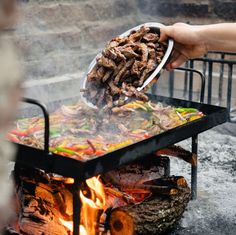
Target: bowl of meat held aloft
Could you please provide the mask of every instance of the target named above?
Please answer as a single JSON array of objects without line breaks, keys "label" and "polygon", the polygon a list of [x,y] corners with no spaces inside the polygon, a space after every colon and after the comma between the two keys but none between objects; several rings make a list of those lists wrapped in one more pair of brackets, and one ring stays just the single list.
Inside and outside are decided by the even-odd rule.
[{"label": "bowl of meat held aloft", "polygon": [[128,98],[134,98],[146,102],[148,98],[145,93],[157,80],[170,56],[173,48],[173,40],[169,39],[164,42],[160,42],[160,28],[164,25],[157,23],[145,23],[129,30],[108,42],[103,51],[97,55],[90,65],[87,75],[84,80],[82,92],[82,98],[93,107],[100,108],[105,108],[109,109],[115,106],[122,106]]}]

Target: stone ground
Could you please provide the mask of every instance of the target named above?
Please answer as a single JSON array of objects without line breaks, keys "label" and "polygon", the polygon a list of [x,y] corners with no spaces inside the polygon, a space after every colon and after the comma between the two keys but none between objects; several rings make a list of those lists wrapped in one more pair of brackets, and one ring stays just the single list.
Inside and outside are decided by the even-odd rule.
[{"label": "stone ground", "polygon": [[[199,135],[199,157],[198,180],[198,197],[196,201],[191,201],[186,212],[177,229],[169,235],[182,235],[186,234],[195,235],[207,234],[212,235],[232,235],[236,234],[236,171],[236,130],[235,126],[233,135],[219,133],[218,129],[226,129],[223,128],[231,125],[226,124],[206,132]],[[190,167],[183,164],[183,162],[175,159],[171,159],[171,165],[172,169],[171,174],[182,174],[189,179],[190,173]],[[185,141],[180,144],[186,148],[190,146],[190,141]]]}]

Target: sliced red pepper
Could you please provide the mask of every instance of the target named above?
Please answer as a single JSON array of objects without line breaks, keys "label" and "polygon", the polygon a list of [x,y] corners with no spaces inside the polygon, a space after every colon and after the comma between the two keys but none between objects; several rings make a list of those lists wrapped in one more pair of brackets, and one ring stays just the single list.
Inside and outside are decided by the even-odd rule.
[{"label": "sliced red pepper", "polygon": [[90,146],[89,148],[82,151],[81,152],[86,155],[93,156],[94,154],[94,148],[93,150]]},{"label": "sliced red pepper", "polygon": [[150,136],[150,134],[146,132],[144,135],[145,138],[149,138]]},{"label": "sliced red pepper", "polygon": [[13,130],[9,133],[17,136],[23,137],[27,136],[27,132],[25,131]]},{"label": "sliced red pepper", "polygon": [[106,152],[106,151],[99,149],[97,149],[95,153],[96,156],[104,155]]},{"label": "sliced red pepper", "polygon": [[40,126],[36,126],[31,128],[30,128],[25,131],[15,130],[13,130],[9,133],[12,134],[13,134],[17,136],[24,137],[29,135],[33,133],[42,129],[42,127]]},{"label": "sliced red pepper", "polygon": [[9,141],[17,143],[21,142],[20,141],[16,136],[11,134],[7,134],[7,137],[6,137]]},{"label": "sliced red pepper", "polygon": [[42,130],[42,126],[37,126],[30,128],[26,131],[27,135],[29,135],[40,130]]}]

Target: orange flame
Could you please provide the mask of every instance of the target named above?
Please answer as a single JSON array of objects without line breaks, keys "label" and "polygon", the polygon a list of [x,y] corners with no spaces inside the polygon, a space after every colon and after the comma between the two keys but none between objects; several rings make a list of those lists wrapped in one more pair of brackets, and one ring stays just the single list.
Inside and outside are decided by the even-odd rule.
[{"label": "orange flame", "polygon": [[99,221],[101,215],[105,207],[105,192],[103,186],[98,177],[93,177],[93,178],[86,180],[86,182],[90,190],[91,197],[90,199],[84,196],[82,192],[80,192],[80,197],[82,202],[81,215],[81,221],[86,230],[89,235],[96,235],[97,231],[98,231]]},{"label": "orange flame", "polygon": [[[62,224],[72,232],[73,232],[73,222],[71,221],[66,221],[62,219],[59,219]],[[88,234],[85,229],[83,225],[80,225],[80,235],[88,235]]]},{"label": "orange flame", "polygon": [[[89,198],[85,196],[83,192],[81,190],[80,192],[80,196],[82,205],[81,209],[80,234],[83,235],[95,235],[98,233],[99,223],[100,217],[105,207],[105,192],[103,186],[104,185],[100,182],[99,177],[94,177],[87,180],[86,179],[86,183],[89,189]],[[66,221],[60,218],[60,222],[67,228],[72,232],[73,232],[73,222],[71,221]]]}]

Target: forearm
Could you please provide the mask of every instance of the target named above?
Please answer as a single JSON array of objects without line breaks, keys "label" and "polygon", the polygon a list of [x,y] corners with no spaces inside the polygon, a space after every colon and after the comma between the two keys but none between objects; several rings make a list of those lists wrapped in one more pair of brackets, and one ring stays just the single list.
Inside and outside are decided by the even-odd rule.
[{"label": "forearm", "polygon": [[236,23],[223,23],[219,24],[201,26],[199,28],[199,32],[203,40],[208,51],[215,51],[236,52]]}]

